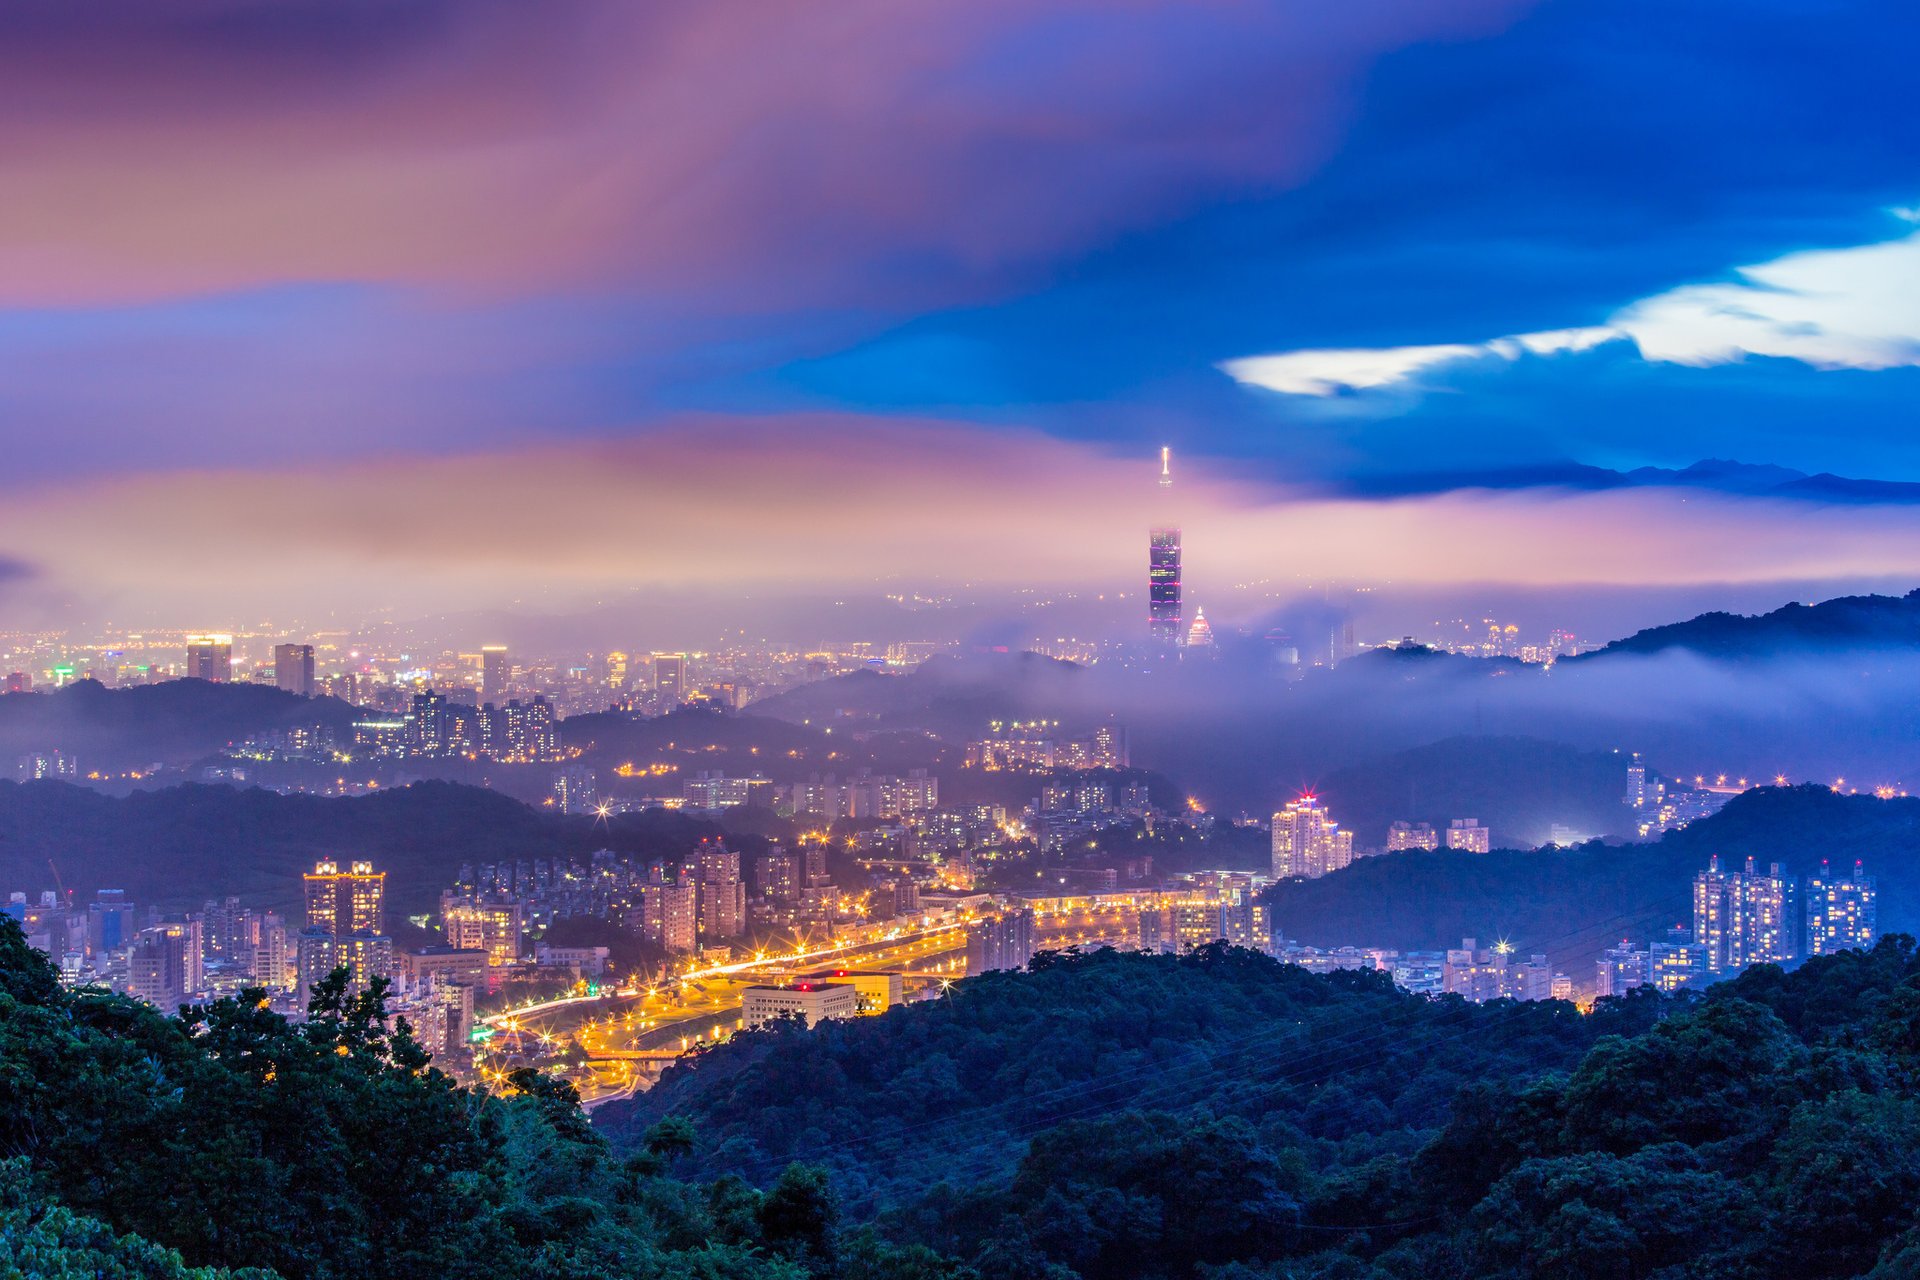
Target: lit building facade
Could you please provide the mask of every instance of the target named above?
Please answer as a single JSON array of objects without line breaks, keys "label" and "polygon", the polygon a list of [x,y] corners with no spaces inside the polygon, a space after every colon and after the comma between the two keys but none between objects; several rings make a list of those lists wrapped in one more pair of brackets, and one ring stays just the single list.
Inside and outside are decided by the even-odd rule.
[{"label": "lit building facade", "polygon": [[275,683],[279,689],[303,697],[313,697],[315,690],[315,666],[314,647],[309,644],[277,644],[274,650]]},{"label": "lit building facade", "polygon": [[1491,847],[1490,829],[1483,826],[1474,818],[1452,819],[1446,834],[1446,841],[1448,849],[1477,853],[1488,853]]},{"label": "lit building facade", "polygon": [[1423,822],[1415,823],[1396,821],[1390,825],[1387,843],[1387,851],[1424,850],[1436,850],[1439,846],[1439,836],[1431,824]]},{"label": "lit building facade", "polygon": [[1354,858],[1352,832],[1341,829],[1316,796],[1304,796],[1287,804],[1284,809],[1273,814],[1271,832],[1272,873],[1275,880],[1296,877],[1317,878],[1349,866]]},{"label": "lit building facade", "polygon": [[967,974],[974,975],[996,970],[1024,969],[1034,956],[1034,917],[1030,910],[1012,910],[998,917],[976,922],[967,928]]},{"label": "lit building facade", "polygon": [[1181,640],[1183,627],[1181,569],[1182,553],[1181,532],[1178,528],[1163,527],[1150,530],[1148,588],[1150,636],[1157,643],[1171,648]]},{"label": "lit building facade", "polygon": [[749,1030],[781,1017],[798,1016],[810,1027],[828,1018],[852,1018],[858,1014],[859,997],[856,987],[849,983],[800,981],[792,984],[747,987],[742,993],[742,1026]]},{"label": "lit building facade", "polygon": [[1824,861],[1821,872],[1808,880],[1806,888],[1806,949],[1808,955],[1822,955],[1850,949],[1870,949],[1877,940],[1877,885],[1874,877],[1865,874],[1861,863],[1856,862],[1850,875],[1835,878]]},{"label": "lit building facade", "polygon": [[200,679],[217,682],[230,682],[232,677],[232,635],[209,635],[189,636],[186,648],[186,677],[192,679]]},{"label": "lit building facade", "polygon": [[358,932],[378,934],[382,931],[386,872],[375,872],[370,861],[354,861],[344,873],[334,860],[322,860],[304,878],[307,926],[342,936]]}]

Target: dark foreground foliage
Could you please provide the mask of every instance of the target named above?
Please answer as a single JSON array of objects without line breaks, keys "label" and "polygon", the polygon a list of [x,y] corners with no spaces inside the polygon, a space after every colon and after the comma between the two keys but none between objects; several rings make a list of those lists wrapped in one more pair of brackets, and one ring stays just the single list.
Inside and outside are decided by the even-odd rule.
[{"label": "dark foreground foliage", "polygon": [[1317,978],[1249,954],[1214,950],[1182,959],[1104,954],[1050,958],[1033,976],[995,975],[962,984],[948,1000],[855,1024],[748,1036],[679,1070],[620,1118],[634,1134],[667,1113],[686,1117],[701,1136],[698,1167],[764,1177],[796,1157],[824,1165],[857,1215],[871,1215],[890,1238],[929,1246],[992,1279],[1419,1280],[1550,1276],[1587,1280],[1920,1276],[1920,967],[1911,938],[1892,937],[1873,950],[1817,959],[1788,974],[1768,965],[1686,1001],[1640,993],[1583,1017],[1564,1005],[1476,1007],[1409,997],[1359,974]]},{"label": "dark foreground foliage", "polygon": [[484,1097],[438,1073],[375,993],[322,989],[309,1022],[294,1026],[247,997],[170,1018],[116,996],[64,990],[9,920],[0,919],[0,1277],[453,1277],[683,1277],[690,1280],[1332,1280],[1920,1277],[1920,958],[1906,936],[1785,972],[1765,966],[1690,1000],[1637,995],[1584,1015],[1563,1004],[1473,1006],[1404,995],[1370,974],[1322,978],[1223,947],[1180,958],[1104,954],[1043,957],[1035,972],[970,979],[945,999],[811,1032],[786,1024],[699,1056],[596,1133],[568,1086],[525,1072],[513,1096]]},{"label": "dark foreground foliage", "polygon": [[379,992],[349,998],[337,982],[317,993],[312,1020],[295,1026],[250,996],[169,1018],[123,997],[61,989],[44,957],[28,948],[12,919],[0,916],[0,1277],[167,1278],[219,1274],[365,1280],[664,1277],[710,1280],[784,1280],[837,1274],[855,1280],[946,1274],[919,1267],[917,1256],[838,1229],[832,1193],[816,1170],[785,1171],[763,1191],[734,1180],[703,1186],[669,1176],[669,1164],[689,1146],[685,1128],[670,1124],[644,1135],[621,1157],[587,1124],[570,1087],[528,1072],[515,1096],[494,1098],[462,1088],[432,1066],[401,1022],[386,1019]]}]

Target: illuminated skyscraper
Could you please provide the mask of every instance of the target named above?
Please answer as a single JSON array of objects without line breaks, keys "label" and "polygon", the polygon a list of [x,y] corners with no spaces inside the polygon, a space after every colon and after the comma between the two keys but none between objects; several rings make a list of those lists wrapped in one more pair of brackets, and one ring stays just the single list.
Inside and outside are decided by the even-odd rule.
[{"label": "illuminated skyscraper", "polygon": [[1806,921],[1807,955],[1822,955],[1850,949],[1870,949],[1877,939],[1877,887],[1875,877],[1864,875],[1862,865],[1857,861],[1851,875],[1834,878],[1823,860],[1821,872],[1807,882]]},{"label": "illuminated skyscraper", "polygon": [[1205,650],[1213,648],[1215,642],[1210,624],[1205,620],[1203,608],[1197,607],[1193,622],[1187,633],[1185,644],[1190,650]]},{"label": "illuminated skyscraper", "polygon": [[313,646],[304,644],[278,644],[274,648],[275,681],[278,688],[302,697],[312,697],[315,691],[315,663]]},{"label": "illuminated skyscraper", "polygon": [[232,636],[223,634],[189,636],[186,651],[186,678],[230,683],[232,673]]},{"label": "illuminated skyscraper", "polygon": [[1287,804],[1283,810],[1275,813],[1272,820],[1272,872],[1276,879],[1292,877],[1317,878],[1350,865],[1352,861],[1352,833],[1340,829],[1316,797],[1305,796]]},{"label": "illuminated skyscraper", "polygon": [[308,929],[318,928],[342,937],[358,932],[378,934],[382,931],[385,879],[386,872],[374,872],[371,862],[355,861],[344,873],[334,860],[322,860],[304,878]]},{"label": "illuminated skyscraper", "polygon": [[502,645],[486,645],[481,648],[482,676],[482,693],[489,698],[500,698],[506,693],[511,683],[511,667],[507,647]]},{"label": "illuminated skyscraper", "polygon": [[1178,528],[1156,528],[1150,532],[1148,593],[1150,634],[1156,642],[1168,646],[1178,644],[1182,634],[1181,533]]}]

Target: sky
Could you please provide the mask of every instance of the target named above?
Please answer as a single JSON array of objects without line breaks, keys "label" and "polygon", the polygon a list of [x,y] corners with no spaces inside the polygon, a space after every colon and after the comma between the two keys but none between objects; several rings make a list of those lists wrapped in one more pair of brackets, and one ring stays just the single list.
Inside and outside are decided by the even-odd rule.
[{"label": "sky", "polygon": [[[1226,616],[1257,613],[1252,584],[1377,583],[1428,592],[1660,589],[1676,604],[1920,579],[1920,500],[1900,486],[1781,485],[1782,472],[1684,471],[1711,459],[1866,481],[1920,482],[1920,122],[1907,101],[1920,12],[1898,2],[1431,0],[986,0],[960,5],[461,0],[19,0],[0,14],[0,609],[16,619],[236,623],[275,610],[489,607],[536,589],[583,601],[612,586],[820,591],[940,581],[1112,591],[1137,586],[1147,522],[1184,524],[1192,579]],[[1174,495],[1152,484],[1161,445],[1178,459]]]}]

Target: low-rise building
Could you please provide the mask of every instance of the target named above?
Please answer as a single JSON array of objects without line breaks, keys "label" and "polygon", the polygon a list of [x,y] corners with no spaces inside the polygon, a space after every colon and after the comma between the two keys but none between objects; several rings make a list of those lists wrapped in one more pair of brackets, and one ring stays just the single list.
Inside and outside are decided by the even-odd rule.
[{"label": "low-rise building", "polygon": [[753,1029],[781,1017],[798,1014],[810,1028],[826,1018],[853,1018],[859,1011],[859,994],[854,984],[839,982],[825,983],[802,980],[787,984],[751,986],[742,993],[742,1025],[747,1029]]}]

